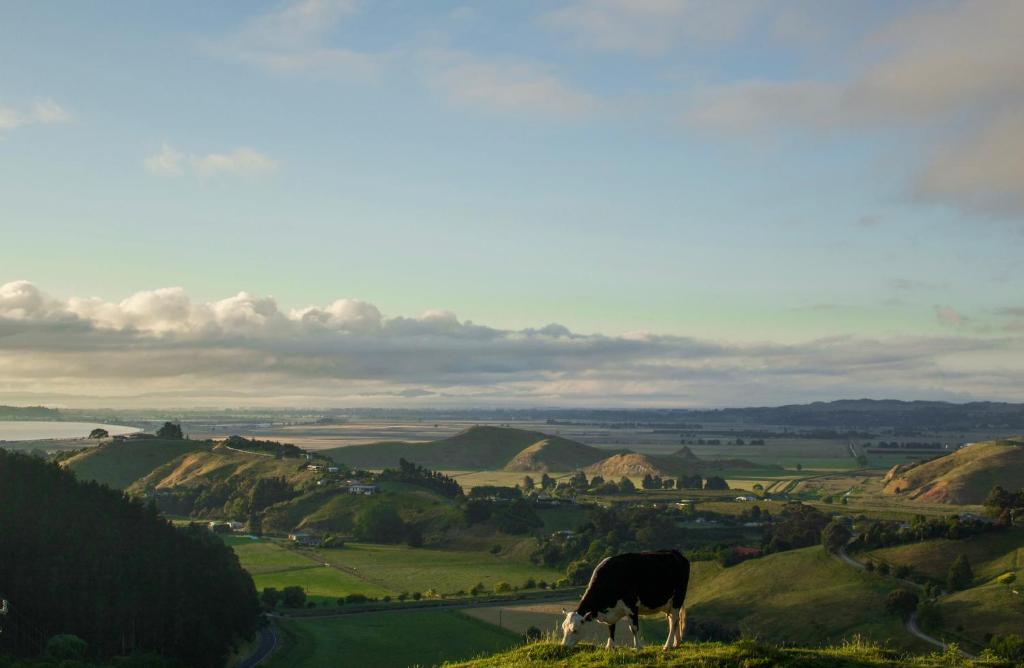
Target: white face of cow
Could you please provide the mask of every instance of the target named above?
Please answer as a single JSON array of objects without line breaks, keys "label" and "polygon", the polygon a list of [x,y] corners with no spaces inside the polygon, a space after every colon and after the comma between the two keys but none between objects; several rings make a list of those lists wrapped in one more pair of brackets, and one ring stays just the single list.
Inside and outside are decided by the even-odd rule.
[{"label": "white face of cow", "polygon": [[563,611],[566,615],[562,625],[563,636],[562,643],[563,646],[571,647],[578,641],[580,631],[585,621],[583,616],[573,611]]}]

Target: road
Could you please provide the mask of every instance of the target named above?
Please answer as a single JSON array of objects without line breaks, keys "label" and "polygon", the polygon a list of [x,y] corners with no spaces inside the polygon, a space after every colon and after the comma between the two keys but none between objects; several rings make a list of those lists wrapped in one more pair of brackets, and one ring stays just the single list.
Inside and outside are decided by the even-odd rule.
[{"label": "road", "polygon": [[[905,623],[905,627],[906,631],[921,640],[945,651],[948,647],[947,644],[936,638],[927,634],[921,630],[917,623],[916,612],[913,612]],[[841,548],[836,555],[841,561],[851,567],[861,571],[865,571],[865,566],[848,555],[845,548]],[[919,584],[899,578],[891,577],[893,579],[917,589],[922,588]],[[958,648],[958,652],[965,658],[976,659],[976,656]]]},{"label": "road", "polygon": [[268,625],[264,627],[260,630],[260,640],[259,644],[250,656],[242,660],[237,666],[237,668],[253,668],[259,664],[271,654],[276,647],[277,643],[277,637],[272,627]]},{"label": "road", "polygon": [[295,621],[328,619],[353,615],[392,612],[397,613],[412,610],[448,610],[506,606],[523,604],[564,601],[577,599],[583,589],[560,590],[559,592],[537,596],[528,596],[517,598],[499,598],[479,600],[470,600],[466,599],[444,603],[425,601],[418,603],[406,603],[401,605],[387,604],[380,606],[361,606],[357,608],[340,608],[335,612],[328,614],[286,616],[274,614],[270,616],[277,618],[283,617]]}]

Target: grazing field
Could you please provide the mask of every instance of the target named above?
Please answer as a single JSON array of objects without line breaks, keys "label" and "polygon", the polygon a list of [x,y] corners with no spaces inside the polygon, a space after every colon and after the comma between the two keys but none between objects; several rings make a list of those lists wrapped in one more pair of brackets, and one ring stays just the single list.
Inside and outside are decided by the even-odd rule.
[{"label": "grazing field", "polygon": [[944,581],[951,565],[962,554],[968,558],[978,584],[1007,573],[1024,569],[1024,527],[1013,527],[1005,530],[977,535],[958,540],[937,539],[869,551],[859,556],[862,561],[872,559],[895,566],[904,565],[935,580]]},{"label": "grazing field", "polygon": [[238,555],[243,567],[253,575],[258,590],[268,587],[302,586],[313,600],[331,602],[350,593],[357,593],[375,597],[433,590],[444,595],[467,591],[479,583],[491,591],[499,581],[519,587],[528,579],[553,581],[563,575],[560,571],[536,566],[526,561],[519,550],[501,552],[440,550],[393,545],[349,544],[340,549],[292,549],[279,542],[232,537],[228,540]]},{"label": "grazing field", "polygon": [[213,447],[207,443],[189,440],[152,438],[148,439],[117,441],[110,441],[99,447],[92,448],[63,461],[62,465],[73,471],[80,480],[91,480],[120,489],[124,489],[140,478],[147,475],[155,469],[187,453],[198,451],[207,452]]},{"label": "grazing field", "polygon": [[939,609],[942,616],[942,635],[951,641],[962,642],[967,639],[982,647],[987,634],[1019,634],[1024,627],[1024,597],[1021,593],[1021,580],[1024,576],[1024,571],[1017,570],[1017,582],[1009,585],[992,581],[939,599]]},{"label": "grazing field", "polygon": [[466,616],[456,611],[416,611],[370,613],[330,618],[314,618],[299,620],[282,620],[278,622],[285,645],[265,664],[268,668],[333,668],[337,666],[373,666],[377,668],[404,668],[408,666],[432,666],[447,661],[465,660],[481,654],[507,650],[522,642],[522,636]]},{"label": "grazing field", "polygon": [[[724,569],[714,562],[693,562],[687,602],[689,624],[713,620],[748,635],[774,642],[805,644],[840,643],[857,635],[906,650],[925,649],[904,630],[899,619],[885,612],[885,597],[894,585],[881,578],[857,572],[825,554],[820,546],[771,555]],[[522,632],[531,625],[557,634],[561,609],[575,606],[576,600],[566,602],[512,604],[498,608],[482,608],[466,611],[469,615]],[[648,617],[641,622],[644,642],[664,643],[667,627],[664,617]],[[606,627],[588,624],[586,640],[603,644],[607,638]],[[621,621],[615,636],[620,643],[631,637],[627,627]]]}]

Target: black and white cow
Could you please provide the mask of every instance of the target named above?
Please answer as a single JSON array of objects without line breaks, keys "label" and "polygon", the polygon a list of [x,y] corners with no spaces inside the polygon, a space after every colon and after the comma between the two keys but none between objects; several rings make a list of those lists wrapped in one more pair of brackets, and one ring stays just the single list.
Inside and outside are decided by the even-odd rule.
[{"label": "black and white cow", "polygon": [[684,601],[689,579],[690,562],[676,550],[622,554],[603,559],[595,569],[576,611],[563,611],[565,618],[562,624],[563,636],[562,645],[571,646],[577,641],[581,627],[587,622],[596,621],[609,625],[609,637],[606,647],[610,649],[614,646],[615,625],[621,619],[628,616],[635,647],[639,647],[639,616],[665,613],[668,617],[669,631],[664,649],[676,648],[681,641],[685,627]]}]

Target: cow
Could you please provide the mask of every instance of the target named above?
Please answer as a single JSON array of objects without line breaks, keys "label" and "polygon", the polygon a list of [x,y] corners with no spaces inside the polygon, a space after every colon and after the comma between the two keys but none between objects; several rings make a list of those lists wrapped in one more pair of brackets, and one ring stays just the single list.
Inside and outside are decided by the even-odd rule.
[{"label": "cow", "polygon": [[562,644],[571,647],[576,643],[582,626],[587,622],[596,621],[606,624],[609,630],[608,649],[614,647],[615,625],[621,619],[628,616],[634,647],[639,649],[639,615],[667,614],[669,628],[668,637],[663,648],[667,650],[679,646],[685,629],[685,615],[684,602],[690,574],[690,562],[675,549],[655,552],[621,554],[602,560],[594,570],[582,599],[574,612],[563,610],[565,617],[562,625],[563,637]]}]

